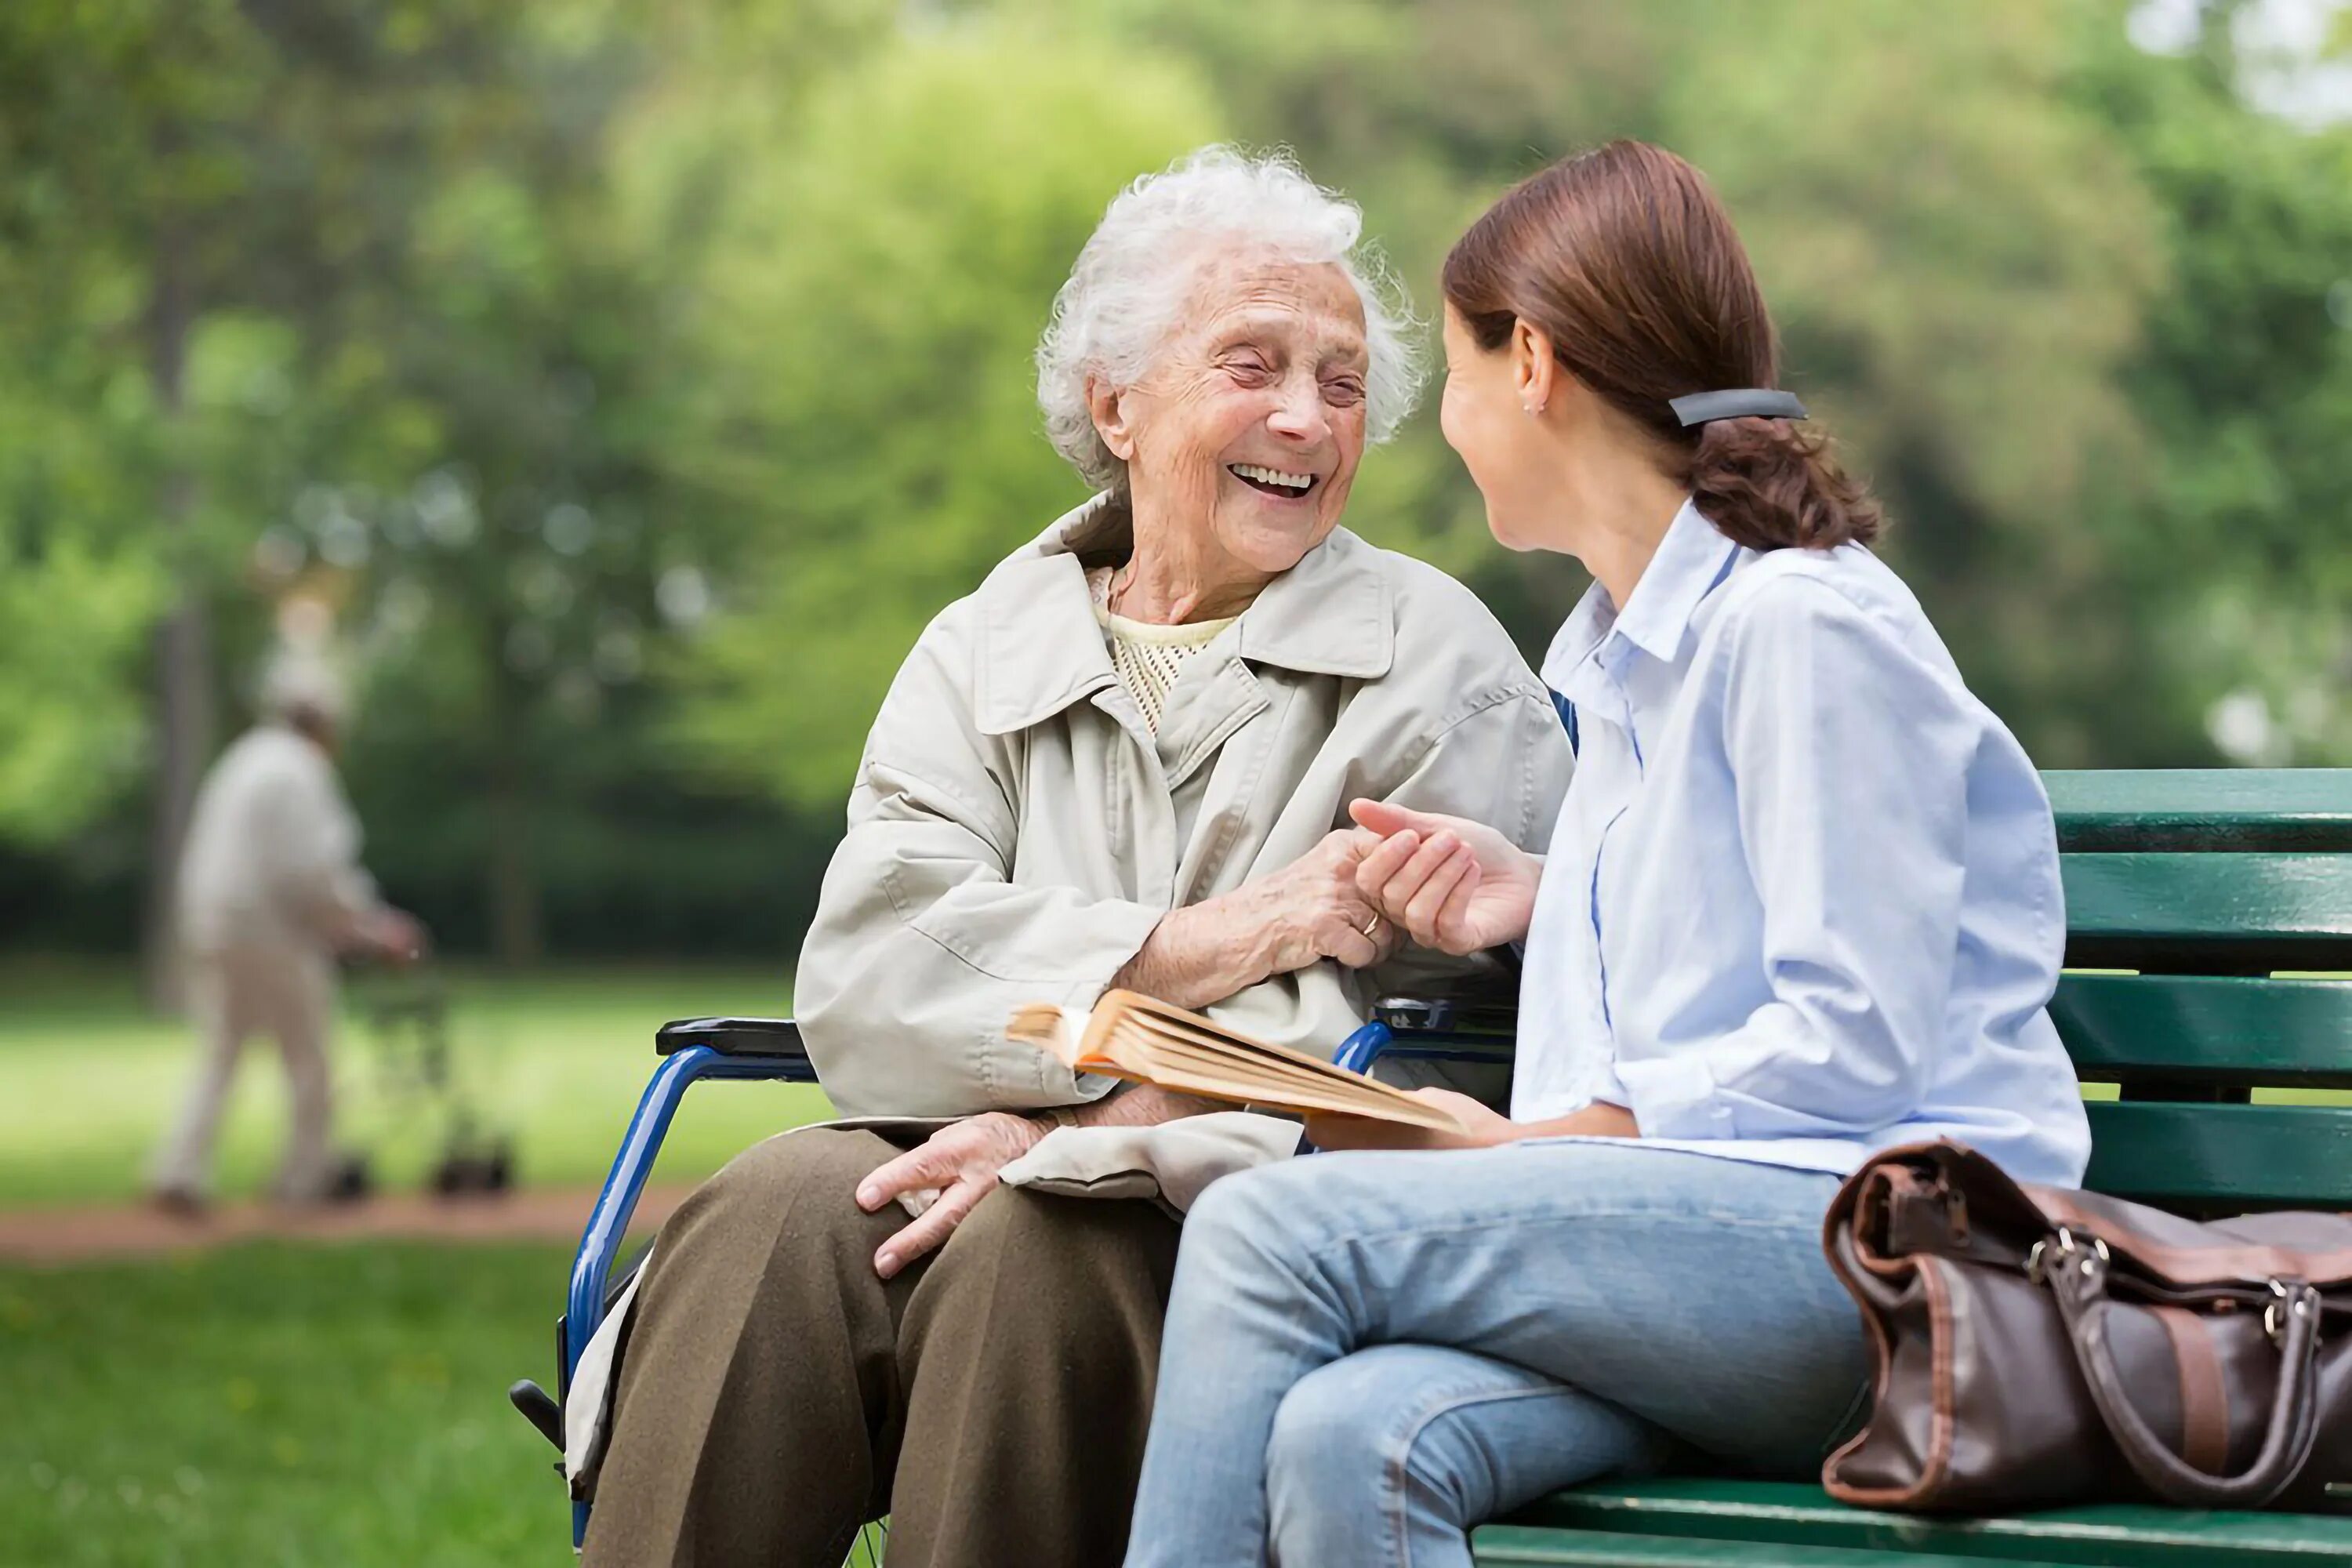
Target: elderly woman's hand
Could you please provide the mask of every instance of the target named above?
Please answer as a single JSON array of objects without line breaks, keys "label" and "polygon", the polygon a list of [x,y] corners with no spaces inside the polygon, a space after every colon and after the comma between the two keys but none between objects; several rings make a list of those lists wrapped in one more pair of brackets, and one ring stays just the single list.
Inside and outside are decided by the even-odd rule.
[{"label": "elderly woman's hand", "polygon": [[1359,867],[1371,842],[1363,833],[1342,829],[1328,834],[1316,848],[1289,866],[1250,881],[1217,901],[1221,917],[1238,921],[1257,931],[1268,974],[1288,973],[1328,958],[1350,968],[1365,968],[1393,954],[1400,937],[1360,888]]},{"label": "elderly woman's hand", "polygon": [[940,1130],[923,1143],[877,1168],[858,1185],[855,1200],[869,1214],[908,1193],[929,1190],[939,1194],[920,1215],[884,1244],[874,1258],[876,1272],[887,1280],[911,1262],[939,1247],[973,1208],[999,1184],[997,1173],[1044,1138],[1046,1127],[1024,1116],[1003,1112],[991,1112],[965,1119]]},{"label": "elderly woman's hand", "polygon": [[[1001,1170],[1030,1150],[1054,1129],[1045,1121],[1009,1112],[989,1112],[942,1127],[922,1144],[879,1166],[857,1186],[856,1203],[869,1214],[907,1194],[926,1192],[937,1194],[915,1221],[894,1234],[875,1255],[875,1269],[886,1280],[945,1243],[957,1226],[998,1185]],[[1053,1113],[1066,1124],[1091,1127],[1139,1127],[1229,1109],[1221,1103],[1195,1099],[1152,1085],[1131,1085],[1095,1101]]]},{"label": "elderly woman's hand", "polygon": [[1223,894],[1169,913],[1112,984],[1191,1008],[1215,1003],[1274,975],[1295,972],[1328,958],[1351,968],[1368,967],[1393,954],[1401,940],[1392,924],[1381,918],[1358,884],[1359,861],[1378,839],[1358,830],[1333,830],[1301,859]]}]

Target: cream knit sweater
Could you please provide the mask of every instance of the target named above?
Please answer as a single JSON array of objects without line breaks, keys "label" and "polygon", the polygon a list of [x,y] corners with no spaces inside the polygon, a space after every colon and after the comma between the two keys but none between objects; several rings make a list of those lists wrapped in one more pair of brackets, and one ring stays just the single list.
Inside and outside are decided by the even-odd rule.
[{"label": "cream knit sweater", "polygon": [[1150,731],[1157,735],[1167,699],[1186,663],[1237,617],[1231,616],[1177,625],[1160,625],[1132,620],[1110,612],[1108,600],[1114,568],[1095,567],[1087,574],[1097,619],[1106,631],[1114,672],[1136,702]]}]

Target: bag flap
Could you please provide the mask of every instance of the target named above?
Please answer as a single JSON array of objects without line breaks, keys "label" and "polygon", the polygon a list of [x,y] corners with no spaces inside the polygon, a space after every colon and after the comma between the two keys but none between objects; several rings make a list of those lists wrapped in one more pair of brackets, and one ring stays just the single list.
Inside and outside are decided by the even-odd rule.
[{"label": "bag flap", "polygon": [[2352,1216],[2305,1211],[2252,1214],[2202,1223],[2100,1194],[2068,1189],[2028,1187],[2023,1189],[2053,1223],[2080,1237],[2095,1237],[2134,1270],[2170,1285],[2186,1288],[2232,1285],[2261,1288],[2270,1280],[2302,1280],[2324,1289],[2352,1284]]},{"label": "bag flap", "polygon": [[1850,1177],[1831,1207],[1829,1231],[1850,1226],[1861,1261],[1880,1273],[1890,1260],[1924,1253],[1989,1263],[2022,1265],[2034,1245],[2063,1228],[2080,1241],[2103,1243],[2120,1268],[2165,1285],[2187,1289],[2230,1286],[2262,1289],[2272,1279],[2305,1281],[2323,1289],[2352,1284],[2352,1215],[2308,1212],[2264,1213],[2202,1223],[2107,1194],[2016,1183],[1989,1157],[1957,1143],[1938,1142],[1894,1148],[1873,1158]]}]

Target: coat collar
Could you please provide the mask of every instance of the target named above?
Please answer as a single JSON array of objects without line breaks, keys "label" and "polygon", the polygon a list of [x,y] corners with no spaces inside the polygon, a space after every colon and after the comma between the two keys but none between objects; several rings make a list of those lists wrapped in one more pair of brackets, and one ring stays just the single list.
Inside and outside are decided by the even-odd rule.
[{"label": "coat collar", "polygon": [[[1131,521],[1123,500],[1106,491],[1070,511],[996,568],[975,595],[982,629],[976,684],[976,720],[982,732],[999,736],[1034,725],[1116,681],[1085,579],[1081,555],[1123,556],[1131,547]],[[1371,547],[1344,529],[1338,530],[1264,590],[1234,627],[1238,657],[1246,662],[1349,679],[1370,679],[1387,673],[1394,654],[1394,595]]]}]

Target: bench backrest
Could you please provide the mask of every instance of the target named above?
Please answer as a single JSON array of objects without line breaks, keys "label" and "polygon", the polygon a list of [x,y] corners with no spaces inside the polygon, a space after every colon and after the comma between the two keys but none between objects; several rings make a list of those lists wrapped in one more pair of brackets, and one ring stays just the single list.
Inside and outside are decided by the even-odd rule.
[{"label": "bench backrest", "polygon": [[2092,1104],[2095,1152],[2087,1184],[2101,1191],[2168,1205],[2221,1211],[2266,1206],[2352,1208],[2352,770],[2056,772],[2044,774],[2057,818],[2068,910],[2067,973],[2051,1011],[2084,1079],[2119,1085],[2120,1099]]}]

